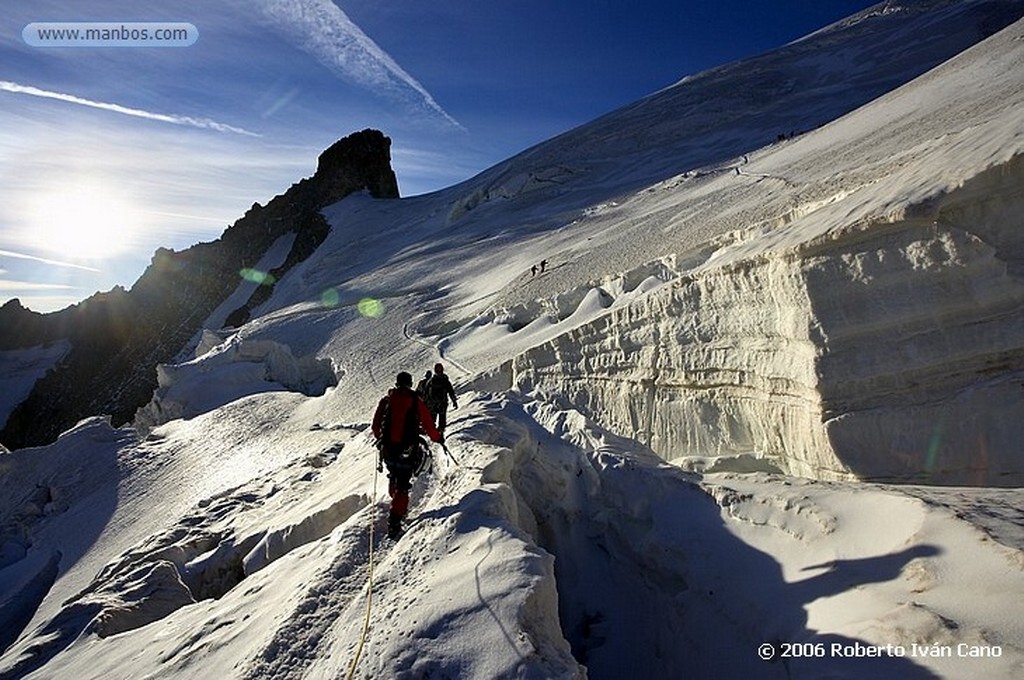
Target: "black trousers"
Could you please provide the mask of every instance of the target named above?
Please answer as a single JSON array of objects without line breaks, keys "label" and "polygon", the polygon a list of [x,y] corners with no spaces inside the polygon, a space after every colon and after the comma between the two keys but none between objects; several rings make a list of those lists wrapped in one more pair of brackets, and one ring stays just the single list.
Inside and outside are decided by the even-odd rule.
[{"label": "black trousers", "polygon": [[436,410],[430,409],[434,425],[442,435],[446,427],[446,418],[447,406],[439,408]]},{"label": "black trousers", "polygon": [[410,466],[399,463],[391,463],[386,456],[384,461],[388,471],[389,487],[389,494],[391,498],[390,511],[390,517],[394,520],[400,520],[407,515],[409,503],[409,492],[412,487],[412,480],[413,471]]}]

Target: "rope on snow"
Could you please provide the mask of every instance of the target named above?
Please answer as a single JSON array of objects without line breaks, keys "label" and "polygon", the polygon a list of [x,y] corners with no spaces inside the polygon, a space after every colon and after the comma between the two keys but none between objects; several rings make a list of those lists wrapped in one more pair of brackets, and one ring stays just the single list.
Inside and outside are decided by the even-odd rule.
[{"label": "rope on snow", "polygon": [[[374,566],[374,535],[375,513],[371,511],[370,516],[367,597],[365,616],[362,631],[355,655],[346,674],[346,680],[352,680],[368,634],[372,605]],[[372,503],[376,503],[377,490],[378,467],[374,464]]]}]

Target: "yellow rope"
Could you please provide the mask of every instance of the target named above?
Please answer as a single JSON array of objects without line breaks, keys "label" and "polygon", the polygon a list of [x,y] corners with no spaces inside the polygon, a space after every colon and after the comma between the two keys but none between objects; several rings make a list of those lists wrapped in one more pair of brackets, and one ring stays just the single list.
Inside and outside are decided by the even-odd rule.
[{"label": "yellow rope", "polygon": [[[367,601],[363,628],[355,655],[349,667],[345,680],[352,680],[368,633],[372,603],[374,555],[374,535],[375,513],[371,511],[370,516],[368,573],[367,594]],[[376,504],[376,494],[378,471],[377,465],[374,465],[374,470],[372,503]]]}]

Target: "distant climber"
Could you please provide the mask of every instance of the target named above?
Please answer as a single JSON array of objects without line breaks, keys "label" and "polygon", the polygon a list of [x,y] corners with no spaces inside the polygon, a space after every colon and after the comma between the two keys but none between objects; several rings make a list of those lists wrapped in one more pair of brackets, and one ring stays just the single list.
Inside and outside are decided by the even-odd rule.
[{"label": "distant climber", "polygon": [[543,273],[545,272],[547,264],[547,260],[545,259],[540,262],[540,272]]},{"label": "distant climber", "polygon": [[425,374],[424,378],[418,382],[415,390],[417,394],[421,399],[425,399],[427,391],[426,387],[429,381],[432,376],[432,372],[428,370]]},{"label": "distant climber", "polygon": [[446,416],[449,397],[451,401],[453,410],[458,408],[457,398],[450,380],[444,372],[444,367],[440,362],[434,365],[434,374],[426,384],[426,405],[433,418],[439,432],[443,435],[446,427]]},{"label": "distant climber", "polygon": [[412,477],[422,469],[427,454],[426,443],[420,436],[424,432],[433,442],[444,443],[444,438],[434,425],[427,407],[412,389],[412,375],[406,372],[399,372],[396,378],[396,384],[379,403],[374,414],[371,430],[376,439],[381,461],[387,468],[391,501],[388,519],[388,536],[395,539],[402,534],[402,522],[407,516]]},{"label": "distant climber", "polygon": [[531,268],[531,276],[535,277],[537,273],[537,265],[532,265]]}]

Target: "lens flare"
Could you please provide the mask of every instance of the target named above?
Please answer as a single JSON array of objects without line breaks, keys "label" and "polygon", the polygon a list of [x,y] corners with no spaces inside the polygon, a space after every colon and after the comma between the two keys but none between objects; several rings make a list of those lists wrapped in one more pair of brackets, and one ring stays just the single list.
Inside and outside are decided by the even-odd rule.
[{"label": "lens flare", "polygon": [[384,313],[384,307],[381,301],[371,298],[364,298],[357,304],[357,309],[362,316],[370,318],[380,318]]},{"label": "lens flare", "polygon": [[326,307],[337,307],[340,301],[340,297],[337,291],[333,288],[329,288],[321,293],[321,304]]},{"label": "lens flare", "polygon": [[244,280],[261,285],[273,285],[276,280],[274,276],[269,273],[249,268],[244,268],[239,273]]},{"label": "lens flare", "polygon": [[939,466],[940,449],[941,449],[944,431],[944,427],[943,423],[937,423],[934,428],[929,443],[925,463],[925,470],[930,473],[938,470]]}]

